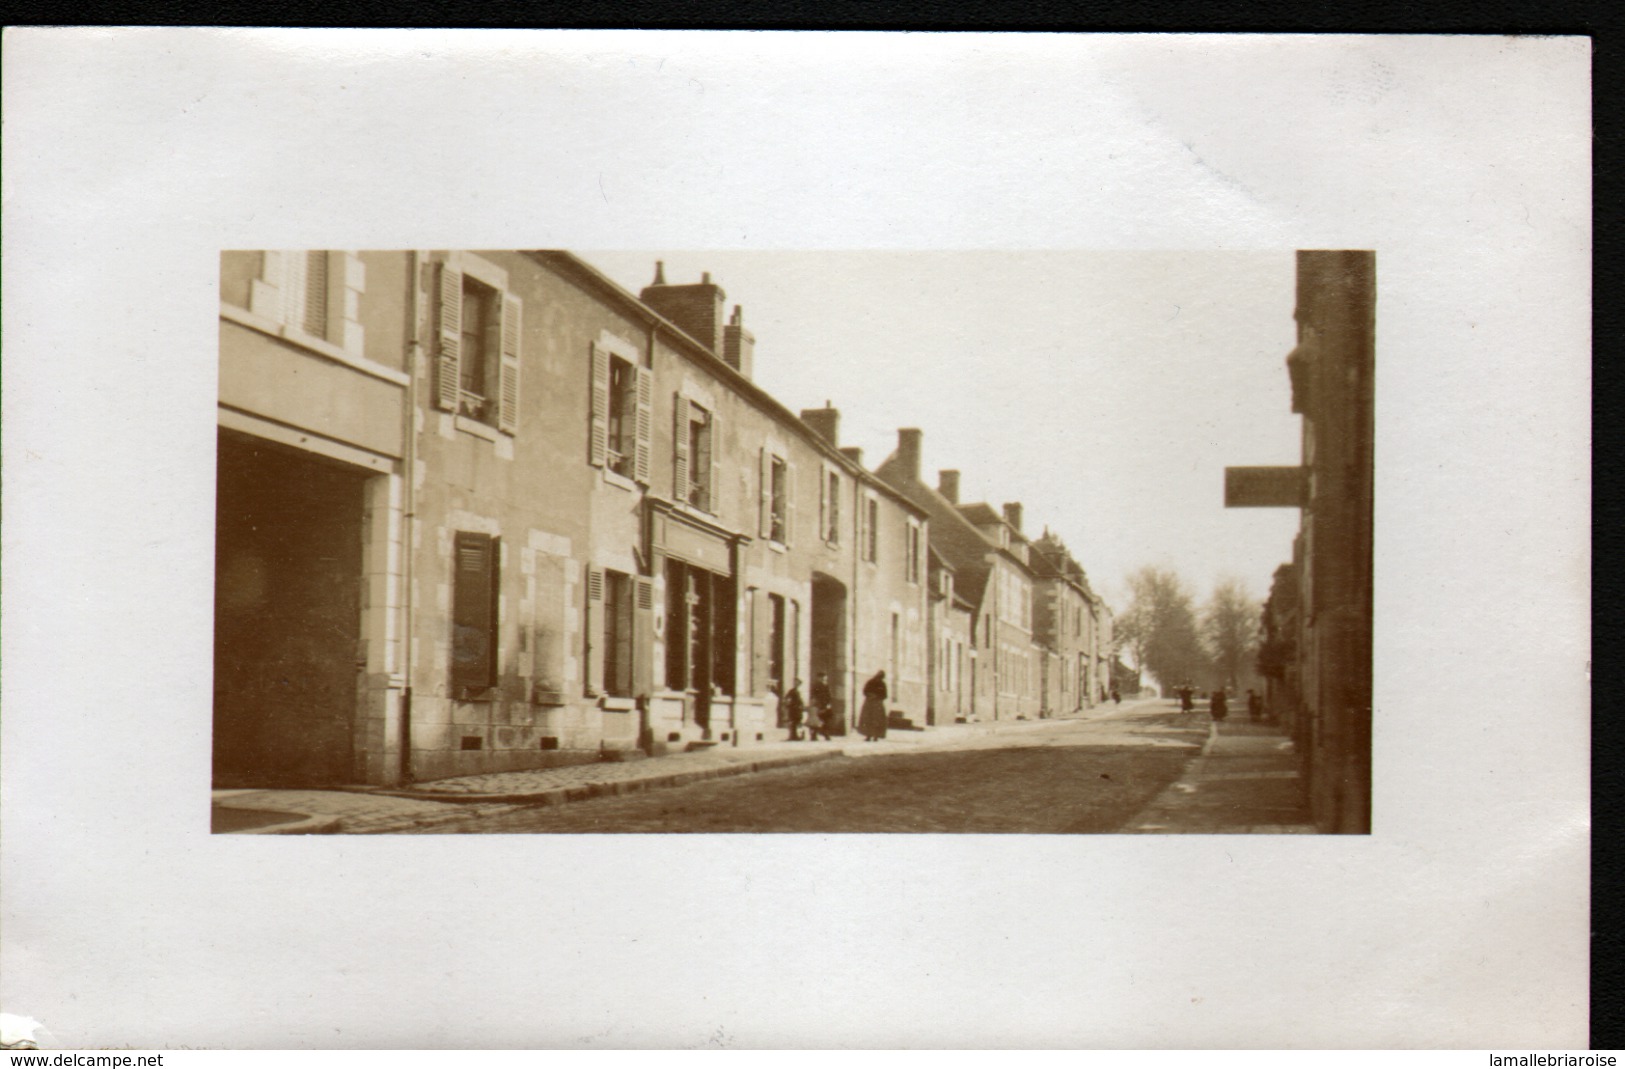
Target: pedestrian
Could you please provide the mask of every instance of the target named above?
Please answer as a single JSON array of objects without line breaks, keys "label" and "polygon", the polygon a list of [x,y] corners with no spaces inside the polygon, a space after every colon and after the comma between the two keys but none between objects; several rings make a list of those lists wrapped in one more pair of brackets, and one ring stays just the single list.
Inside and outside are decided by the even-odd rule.
[{"label": "pedestrian", "polygon": [[827,672],[820,671],[810,689],[810,705],[807,715],[807,720],[810,732],[821,733],[826,740],[831,739],[834,726],[833,703],[829,686]]},{"label": "pedestrian", "polygon": [[1221,687],[1214,690],[1211,695],[1210,702],[1210,710],[1213,721],[1221,721],[1227,718],[1227,698],[1225,690]]},{"label": "pedestrian", "polygon": [[[799,690],[801,681],[794,678],[790,689],[783,699],[783,706],[789,731],[788,741],[799,741],[805,706]],[[809,741],[813,738],[809,727]]]},{"label": "pedestrian", "polygon": [[1177,691],[1180,699],[1182,712],[1188,713],[1193,711],[1193,688],[1187,684],[1178,688]]},{"label": "pedestrian", "polygon": [[875,741],[885,737],[887,733],[887,723],[886,700],[888,696],[888,689],[885,680],[885,673],[882,669],[866,683],[863,689],[864,700],[861,708],[858,729],[865,737],[867,741]]},{"label": "pedestrian", "polygon": [[1120,705],[1121,699],[1121,695],[1119,689],[1114,686],[1111,690],[1110,695],[1112,702],[1116,705]]},{"label": "pedestrian", "polygon": [[1247,705],[1250,720],[1256,722],[1262,720],[1262,697],[1250,688],[1247,692]]}]

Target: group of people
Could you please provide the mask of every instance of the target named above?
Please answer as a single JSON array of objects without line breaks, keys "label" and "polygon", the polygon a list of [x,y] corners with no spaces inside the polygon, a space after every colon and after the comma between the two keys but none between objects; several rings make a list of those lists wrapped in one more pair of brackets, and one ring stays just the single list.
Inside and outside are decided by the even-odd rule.
[{"label": "group of people", "polygon": [[[820,672],[810,691],[810,703],[800,695],[800,679],[795,679],[780,703],[791,741],[800,741],[804,725],[807,740],[832,739],[835,733],[845,734],[832,698],[826,673]],[[880,670],[863,687],[864,699],[856,726],[868,742],[886,737],[888,724],[886,704],[889,693],[885,678],[885,670]]]},{"label": "group of people", "polygon": [[[1228,716],[1228,697],[1226,689],[1222,687],[1213,690],[1210,695],[1210,714],[1212,719],[1222,721]],[[1258,721],[1263,718],[1263,697],[1250,688],[1247,692],[1247,707],[1250,720]],[[1191,685],[1186,684],[1175,688],[1175,694],[1179,697],[1182,712],[1191,712],[1194,708],[1193,696],[1195,692]]]}]

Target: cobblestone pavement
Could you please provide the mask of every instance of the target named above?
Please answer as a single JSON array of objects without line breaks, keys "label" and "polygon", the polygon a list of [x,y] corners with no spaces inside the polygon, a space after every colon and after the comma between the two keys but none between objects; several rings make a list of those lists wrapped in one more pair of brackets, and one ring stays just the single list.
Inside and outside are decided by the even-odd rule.
[{"label": "cobblestone pavement", "polygon": [[1081,718],[944,725],[917,731],[893,730],[886,739],[871,743],[853,736],[830,741],[779,741],[741,748],[722,747],[628,761],[601,762],[529,771],[496,773],[415,784],[409,790],[371,789],[327,790],[225,790],[213,792],[215,807],[305,814],[310,819],[300,823],[247,828],[238,834],[383,833],[503,813],[530,805],[553,805],[795,765],[839,756],[866,757],[891,754],[1049,746],[1124,746],[1193,747],[1192,730],[1160,722],[1174,711],[1168,703],[1142,703],[1120,707],[1103,707]]},{"label": "cobblestone pavement", "polygon": [[1298,769],[1298,760],[1291,743],[1275,726],[1228,720],[1212,725],[1208,744],[1179,781],[1167,788],[1124,828],[1126,833],[1235,834],[1318,834],[1311,819]]}]

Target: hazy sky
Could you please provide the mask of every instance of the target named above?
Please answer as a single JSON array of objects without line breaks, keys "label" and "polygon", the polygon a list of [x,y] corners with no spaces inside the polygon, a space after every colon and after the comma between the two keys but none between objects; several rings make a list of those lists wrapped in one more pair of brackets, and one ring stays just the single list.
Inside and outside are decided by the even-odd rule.
[{"label": "hazy sky", "polygon": [[831,401],[841,412],[841,444],[860,446],[871,470],[894,449],[898,426],[924,430],[924,470],[961,469],[963,501],[1023,502],[1025,529],[1035,536],[1047,525],[1061,535],[1117,611],[1127,607],[1123,576],[1145,562],[1174,566],[1203,600],[1219,577],[1233,573],[1261,600],[1276,566],[1290,557],[1297,511],[1223,508],[1223,468],[1232,464],[1292,464],[1299,458],[1299,418],[1291,413],[1284,359],[1294,344],[1294,253],[1282,252],[582,252],[583,257],[635,293],[652,280],[657,258],[671,283],[695,282],[708,270],[756,337],[755,379],[794,411]]}]

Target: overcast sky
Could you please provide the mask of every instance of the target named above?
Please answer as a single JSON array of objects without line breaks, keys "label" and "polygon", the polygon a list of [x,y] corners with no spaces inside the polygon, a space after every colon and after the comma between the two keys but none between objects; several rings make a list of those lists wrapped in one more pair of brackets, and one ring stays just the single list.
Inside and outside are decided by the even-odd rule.
[{"label": "overcast sky", "polygon": [[1292,414],[1284,358],[1294,344],[1294,252],[582,252],[582,256],[634,293],[652,281],[657,258],[671,283],[695,282],[708,270],[756,337],[755,379],[794,411],[831,401],[841,412],[841,444],[860,446],[871,470],[894,449],[898,426],[923,429],[927,478],[943,467],[962,470],[962,501],[1022,501],[1030,535],[1049,527],[1061,535],[1116,610],[1126,608],[1125,575],[1144,563],[1171,565],[1190,583],[1200,602],[1222,575],[1237,575],[1262,600],[1275,567],[1289,558],[1297,511],[1223,508],[1223,468],[1232,464],[1293,464],[1299,457],[1299,418]]}]

